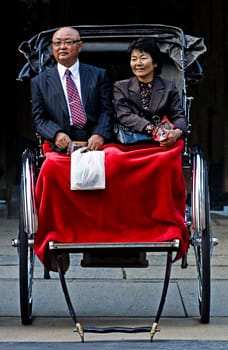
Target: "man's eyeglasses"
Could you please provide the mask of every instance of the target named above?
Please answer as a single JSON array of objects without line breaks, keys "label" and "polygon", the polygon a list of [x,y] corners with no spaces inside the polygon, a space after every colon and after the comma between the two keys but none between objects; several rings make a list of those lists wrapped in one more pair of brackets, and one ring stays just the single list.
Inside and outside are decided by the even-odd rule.
[{"label": "man's eyeglasses", "polygon": [[82,40],[65,40],[63,41],[53,41],[52,43],[55,47],[59,47],[63,45],[69,47],[73,46],[76,43],[80,42]]}]

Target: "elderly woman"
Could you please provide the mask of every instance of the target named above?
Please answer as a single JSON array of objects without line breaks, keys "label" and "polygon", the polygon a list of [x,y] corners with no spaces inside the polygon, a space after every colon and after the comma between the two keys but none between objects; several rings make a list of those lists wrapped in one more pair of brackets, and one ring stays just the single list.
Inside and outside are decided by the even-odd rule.
[{"label": "elderly woman", "polygon": [[133,75],[128,79],[114,82],[113,101],[116,113],[119,123],[132,130],[146,134],[150,134],[152,139],[157,130],[154,124],[153,116],[159,116],[161,121],[165,115],[172,124],[173,128],[164,131],[160,146],[171,146],[180,138],[187,134],[187,124],[179,93],[173,81],[165,79],[159,76],[161,69],[160,51],[154,39],[145,37],[134,40],[129,46],[128,51],[130,58],[130,65]]}]

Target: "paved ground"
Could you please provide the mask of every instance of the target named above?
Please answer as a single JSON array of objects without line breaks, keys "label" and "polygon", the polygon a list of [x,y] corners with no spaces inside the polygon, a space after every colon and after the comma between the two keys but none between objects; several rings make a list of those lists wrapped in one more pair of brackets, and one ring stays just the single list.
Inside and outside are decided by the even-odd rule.
[{"label": "paved ground", "polygon": [[75,343],[69,342],[63,342],[59,343],[51,342],[40,343],[34,342],[30,343],[0,343],[0,349],[3,350],[39,350],[43,349],[46,350],[50,349],[59,350],[65,349],[63,350],[114,350],[148,350],[153,347],[157,350],[198,350],[227,350],[227,341],[203,341],[199,340],[183,341],[171,341],[167,340],[158,342],[156,342],[156,345],[148,342],[136,341],[111,341],[99,341],[75,345]]},{"label": "paved ground", "polygon": [[[85,343],[81,344],[78,334],[73,331],[74,326],[70,317],[59,285],[58,274],[52,273],[51,280],[43,280],[43,268],[37,260],[34,283],[34,318],[31,326],[21,326],[19,300],[18,261],[17,250],[11,246],[11,240],[17,236],[18,219],[12,219],[0,218],[0,293],[1,297],[0,310],[0,349],[8,350],[13,349],[42,349],[60,349],[59,344],[64,345],[64,349],[69,350],[77,343],[77,349],[93,350],[98,349],[106,350],[119,349],[148,349],[152,346],[147,333],[113,333],[103,334],[85,333]],[[197,299],[197,279],[193,253],[189,252],[189,267],[185,270],[181,269],[179,264],[173,266],[172,276],[163,315],[159,323],[160,332],[155,334],[156,350],[163,349],[228,349],[228,304],[227,300],[228,280],[228,216],[212,213],[212,231],[219,241],[212,254],[212,279],[211,314],[210,323],[206,325],[200,323]],[[151,269],[113,269],[109,270],[101,269],[84,269],[78,266],[80,257],[72,256],[70,269],[67,273],[67,278],[73,298],[73,303],[78,304],[77,309],[83,327],[94,325],[99,327],[106,326],[151,326],[153,322],[153,315],[157,307],[157,295],[160,289],[162,260],[158,256],[152,263]],[[74,289],[76,281],[78,290]]]},{"label": "paved ground", "polygon": [[[45,342],[74,342],[78,345],[82,342],[77,332],[74,332],[74,325],[70,318],[54,317],[35,317],[31,326],[22,326],[19,317],[0,317],[0,342]],[[159,325],[160,331],[154,335],[153,344],[165,340],[185,340],[224,341],[226,340],[228,345],[228,317],[212,317],[209,324],[200,324],[198,318],[178,318],[172,317],[170,318],[161,318]],[[146,326],[151,327],[153,321],[149,318],[116,318],[92,317],[90,318],[82,318],[80,321],[82,326],[91,327],[100,327],[104,326],[109,327],[117,326],[138,327]],[[114,341],[118,340],[127,341],[139,341],[151,344],[149,332],[133,333],[123,333],[119,332],[107,333],[95,333],[85,332],[84,337],[85,343],[97,341]]]},{"label": "paved ground", "polygon": [[[4,317],[0,319],[0,350],[46,350],[50,349],[57,350],[122,350],[145,350],[149,349],[164,350],[226,350],[228,349],[228,336],[227,332],[228,324],[228,318],[219,317],[217,318],[211,318],[210,324],[206,325],[199,324],[198,319],[186,318],[182,319],[178,318],[162,319],[160,323],[160,332],[156,334],[151,344],[149,333],[136,333],[132,334],[120,333],[85,333],[84,343],[82,343],[78,334],[74,332],[70,321],[66,318],[35,318],[32,326],[21,326],[20,319],[11,317],[7,318]],[[98,325],[104,325],[109,326],[120,322],[121,325],[133,326],[150,325],[149,319],[127,319],[120,321],[116,319],[101,319],[103,320],[91,319],[82,321],[91,326]]]}]

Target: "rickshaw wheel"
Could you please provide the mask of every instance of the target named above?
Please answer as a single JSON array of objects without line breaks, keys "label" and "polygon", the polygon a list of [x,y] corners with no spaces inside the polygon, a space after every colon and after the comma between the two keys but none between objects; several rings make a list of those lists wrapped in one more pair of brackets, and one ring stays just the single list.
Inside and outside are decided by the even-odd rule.
[{"label": "rickshaw wheel", "polygon": [[208,180],[208,176],[205,170],[205,191],[204,195],[205,201],[205,228],[202,232],[201,250],[199,246],[198,253],[198,258],[200,262],[199,266],[201,278],[199,280],[199,310],[201,318],[200,317],[200,322],[205,324],[209,323],[210,315],[210,311],[211,281],[211,241],[210,218],[210,208],[209,199]]},{"label": "rickshaw wheel", "polygon": [[32,322],[32,306],[33,302],[32,293],[33,276],[34,266],[34,261],[35,257],[33,249],[33,244],[30,242],[33,242],[32,236],[28,234],[24,231],[24,213],[23,209],[24,205],[23,200],[23,180],[21,186],[20,200],[19,223],[19,247],[18,251],[19,257],[19,283],[20,301],[21,321],[23,325],[30,325]]},{"label": "rickshaw wheel", "polygon": [[193,226],[193,234],[192,243],[194,250],[197,270],[198,278],[198,298],[200,318],[200,322],[205,324],[209,323],[210,317],[210,308],[211,286],[211,257],[212,239],[210,225],[210,206],[209,191],[208,178],[207,165],[205,160],[202,156],[200,150],[196,148],[193,160]]}]

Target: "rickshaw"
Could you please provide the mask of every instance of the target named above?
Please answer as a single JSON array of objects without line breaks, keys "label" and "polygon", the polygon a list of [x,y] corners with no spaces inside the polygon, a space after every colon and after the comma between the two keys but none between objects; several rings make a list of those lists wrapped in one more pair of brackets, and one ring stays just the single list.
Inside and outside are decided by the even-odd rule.
[{"label": "rickshaw", "polygon": [[[82,342],[84,342],[84,332],[107,332],[149,332],[151,342],[158,330],[158,325],[166,299],[174,253],[178,252],[179,246],[179,241],[175,239],[173,241],[151,242],[96,243],[90,244],[49,241],[49,250],[57,256],[59,277],[70,315],[80,336]],[[62,264],[62,252],[75,253],[83,253],[82,267],[89,267],[147,267],[146,253],[165,252],[167,256],[163,288],[159,305],[152,326],[127,328],[123,327],[83,327],[79,321],[71,301]],[[128,45],[133,39],[146,36],[155,38],[163,56],[163,66],[161,75],[169,79],[173,79],[179,91],[191,134],[191,105],[193,97],[189,93],[191,84],[198,84],[203,76],[202,68],[198,60],[199,56],[206,52],[206,47],[203,39],[184,34],[182,29],[173,26],[157,24],[127,24],[125,25],[77,25],[73,27],[79,30],[84,44],[80,59],[106,68],[110,75],[112,81],[125,78],[130,75],[126,54]],[[210,306],[211,290],[210,286],[211,272],[211,258],[214,246],[218,243],[211,230],[209,185],[208,176],[207,162],[199,145],[190,146],[188,138],[184,139],[183,161],[183,170],[190,184],[186,189],[187,195],[185,214],[185,222],[189,235],[188,249],[192,248],[194,252],[198,279],[198,298],[200,322],[205,324],[210,322]],[[41,146],[42,139],[36,134],[35,146],[26,148],[22,154],[21,161],[21,171],[19,225],[18,237],[12,240],[12,245],[18,249],[19,263],[20,307],[22,325],[31,325],[33,318],[33,286],[35,255],[34,248],[34,240],[38,225],[38,220],[35,196],[35,186],[44,157]],[[19,51],[25,56],[27,62],[20,72],[17,79],[20,83],[38,74],[54,64],[50,45],[52,35],[57,28],[40,32],[27,41],[22,42],[19,47]],[[187,251],[182,259],[181,268],[188,268]],[[44,267],[44,278],[50,278],[49,271]]]}]

